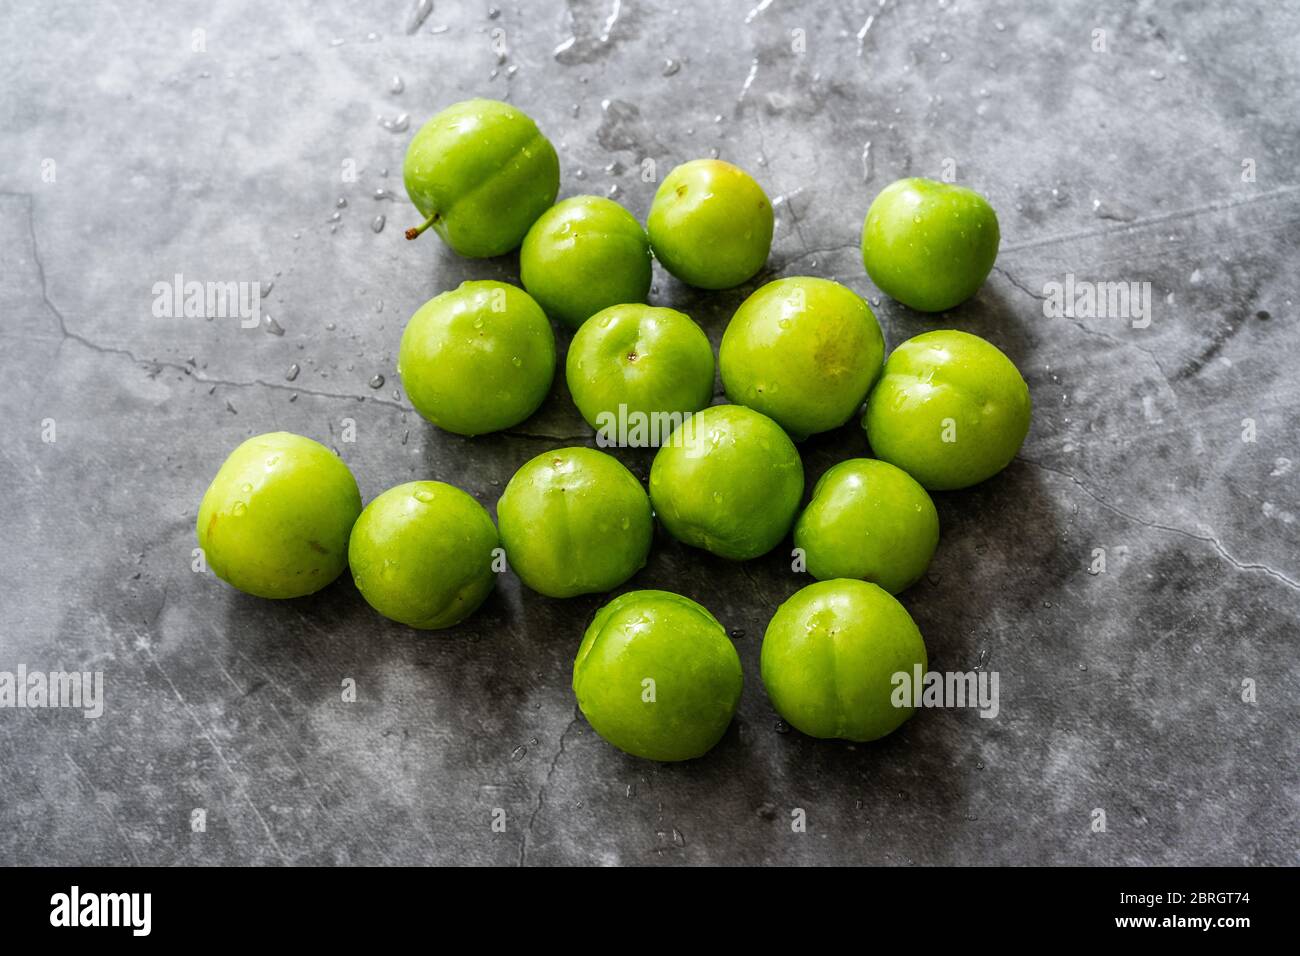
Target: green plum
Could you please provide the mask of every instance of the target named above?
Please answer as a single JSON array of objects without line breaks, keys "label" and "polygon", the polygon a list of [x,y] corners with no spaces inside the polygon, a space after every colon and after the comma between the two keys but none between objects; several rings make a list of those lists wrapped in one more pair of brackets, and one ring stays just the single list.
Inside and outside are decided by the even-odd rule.
[{"label": "green plum", "polygon": [[348,467],[334,452],[313,440],[286,431],[253,436],[238,446],[224,462],[202,498],[196,521],[197,538],[208,566],[223,580],[242,591],[264,598],[294,598],[314,593],[332,582],[346,568],[348,536],[362,508],[358,487]]},{"label": "green plum", "polygon": [[427,122],[414,136],[405,155],[403,174],[406,191],[425,221],[405,234],[411,240],[431,226],[456,253],[475,258],[498,256],[517,248],[536,219],[554,202],[559,186],[559,161],[555,150],[530,117],[509,104],[487,99],[473,99],[451,105]]},{"label": "green plum", "polygon": [[729,400],[767,414],[797,440],[844,425],[860,409],[884,361],[884,339],[870,306],[850,289],[834,281],[808,277],[778,279],[759,288],[738,309],[723,334],[719,355],[720,374]]},{"label": "green plum", "polygon": [[658,761],[679,761],[697,758],[710,750],[723,736],[734,715],[742,690],[743,676],[739,656],[720,623],[701,605],[676,593],[654,590],[625,592],[599,610],[585,634],[574,663],[572,686],[584,716],[603,739],[631,755]]},{"label": "green plum", "polygon": [[368,603],[383,616],[417,629],[441,629],[460,623],[481,605],[494,587],[494,551],[500,546],[497,531],[489,513],[468,493],[439,481],[413,481],[389,489],[370,502],[354,525],[348,548],[348,559],[356,586]]},{"label": "green plum", "polygon": [[810,503],[794,525],[794,545],[804,551],[808,573],[817,579],[856,578],[872,582],[895,595],[917,581],[928,567],[939,540],[939,519],[934,505],[926,490],[904,471],[884,461],[859,458],[840,462],[829,469],[815,485]]},{"label": "green plum", "polygon": [[658,451],[651,467],[650,495],[660,521],[674,538],[728,559],[744,560],[760,556],[775,547],[791,528],[802,496],[805,478],[799,453],[785,432],[769,418],[744,406],[722,405],[707,408],[689,417]]},{"label": "green plum", "polygon": [[771,702],[782,718],[801,732],[817,738],[839,738],[861,742],[878,739],[894,731],[913,714],[914,707],[894,707],[894,674],[905,673],[911,679],[917,664],[924,673],[929,663],[921,634],[905,608],[886,591],[872,583],[854,579],[836,579],[812,584],[797,592],[779,607],[766,629],[760,655],[761,676]]},{"label": "green plum", "polygon": [[902,343],[886,361],[881,379],[870,395],[862,422],[875,455],[905,470],[929,490],[953,490],[977,484],[1000,472],[1015,456],[1027,434],[1032,413],[1028,386],[1013,363],[996,346],[977,336],[957,330],[939,330],[919,335]]},{"label": "green plum", "polygon": [[713,396],[714,364],[712,348],[703,330],[685,314],[666,308],[629,304],[613,306],[593,315],[574,336],[567,354],[566,375],[569,390],[584,419],[597,431],[600,445],[658,446],[690,414],[708,406]]},{"label": "green plum", "polygon": [[976,293],[994,265],[1000,239],[998,217],[983,196],[967,188],[922,178],[909,178],[896,181],[882,190],[871,204],[864,223],[861,244],[864,265],[873,282],[887,295],[921,312],[941,312],[952,308]]},{"label": "green plum", "polygon": [[669,272],[688,285],[713,290],[735,287],[754,276],[765,264],[770,250],[774,224],[772,205],[760,185],[743,169],[718,159],[698,159],[673,168],[658,188],[646,223],[654,254]]},{"label": "green plum", "polygon": [[446,431],[472,436],[508,428],[528,418],[540,405],[550,390],[556,367],[555,337],[545,313],[524,290],[498,281],[469,281],[424,303],[409,320],[401,339],[397,367],[411,402],[421,415]]},{"label": "green plum", "polygon": [[610,199],[593,196],[578,196],[562,201],[541,215],[526,235],[520,253],[520,275],[522,284],[550,316],[576,329],[588,318],[609,306],[645,301],[651,285],[652,267],[649,241],[644,229],[626,209]]},{"label": "green plum", "polygon": [[637,478],[613,456],[590,448],[572,447],[542,453],[523,465],[511,479],[497,505],[500,532],[510,566],[527,586],[547,596],[561,598],[613,590],[645,565],[653,536],[653,517],[648,496]]}]

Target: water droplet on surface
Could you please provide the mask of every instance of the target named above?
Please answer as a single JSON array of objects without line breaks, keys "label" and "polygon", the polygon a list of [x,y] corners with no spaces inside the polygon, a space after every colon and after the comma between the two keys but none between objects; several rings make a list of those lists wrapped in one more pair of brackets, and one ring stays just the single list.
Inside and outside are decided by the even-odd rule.
[{"label": "water droplet on surface", "polygon": [[394,75],[391,80],[389,86],[390,93],[395,95],[403,92],[405,88],[404,82],[400,76]]},{"label": "water droplet on surface", "polygon": [[237,501],[232,508],[232,514],[237,517],[244,515],[247,509],[245,502],[241,501]]},{"label": "water droplet on surface", "polygon": [[515,747],[510,756],[512,762],[519,762],[527,753],[527,747],[522,745]]},{"label": "water droplet on surface", "polygon": [[774,0],[759,0],[756,6],[751,9],[744,18],[744,22],[747,24],[751,23],[771,5]]},{"label": "water droplet on surface", "polygon": [[408,131],[410,121],[409,114],[405,113],[401,113],[395,117],[389,118],[381,116],[378,119],[379,125],[387,131],[397,133]]},{"label": "water droplet on surface", "polygon": [[416,33],[433,11],[433,0],[417,0],[408,17],[405,28],[408,35]]},{"label": "water droplet on surface", "polygon": [[268,313],[263,316],[262,326],[265,331],[276,336],[282,336],[286,333],[281,325]]},{"label": "water droplet on surface", "polygon": [[670,77],[676,75],[680,70],[681,66],[680,62],[672,58],[666,58],[661,69],[661,74],[665,77]]},{"label": "water droplet on surface", "polygon": [[386,223],[386,218],[383,214],[375,216],[371,223],[372,231],[377,234],[383,231]]},{"label": "water droplet on surface", "polygon": [[382,388],[385,383],[385,377],[381,374],[375,374],[368,383],[372,389],[377,389]]}]

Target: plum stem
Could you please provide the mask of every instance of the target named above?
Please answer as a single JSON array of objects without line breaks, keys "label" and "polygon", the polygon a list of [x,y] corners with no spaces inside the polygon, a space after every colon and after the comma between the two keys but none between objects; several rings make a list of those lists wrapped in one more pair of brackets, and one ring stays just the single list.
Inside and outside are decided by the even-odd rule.
[{"label": "plum stem", "polygon": [[438,213],[434,212],[418,227],[407,229],[404,236],[408,240],[413,240],[417,238],[435,222],[440,218]]}]

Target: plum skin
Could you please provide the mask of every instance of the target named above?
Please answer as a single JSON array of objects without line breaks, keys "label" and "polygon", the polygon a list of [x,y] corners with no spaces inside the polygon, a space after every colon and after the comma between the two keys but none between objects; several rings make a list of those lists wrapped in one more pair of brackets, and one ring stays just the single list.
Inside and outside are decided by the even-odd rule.
[{"label": "plum skin", "polygon": [[472,99],[451,105],[424,124],[412,139],[403,162],[403,180],[409,197],[426,222],[407,233],[407,239],[413,239],[430,227],[457,253],[475,259],[502,255],[518,247],[535,220],[553,204],[559,188],[559,162],[555,149],[529,116],[509,104],[489,99]]},{"label": "plum skin", "polygon": [[897,600],[877,585],[856,579],[835,579],[812,584],[797,592],[777,609],[765,632],[760,653],[761,678],[774,708],[789,724],[809,736],[867,742],[891,734],[913,714],[915,708],[893,706],[894,674],[906,673],[910,681],[918,664],[924,674],[928,665],[925,644],[912,618]]},{"label": "plum skin", "polygon": [[639,480],[613,456],[587,447],[569,447],[543,452],[524,464],[509,481],[497,505],[500,533],[510,567],[528,587],[549,597],[564,598],[613,590],[646,564],[653,536],[653,517],[649,499]]},{"label": "plum skin", "polygon": [[533,415],[549,392],[556,368],[556,349],[553,329],[544,312],[524,290],[506,283],[486,280],[467,282],[424,303],[408,321],[399,346],[398,371],[411,403],[423,417],[447,431],[471,437],[511,427]]},{"label": "plum skin", "polygon": [[883,334],[869,305],[852,290],[836,282],[814,277],[790,277],[771,282],[758,289],[739,307],[724,332],[719,352],[719,368],[728,399],[768,415],[797,440],[844,425],[858,412],[881,369],[885,348]]},{"label": "plum skin", "polygon": [[648,236],[632,214],[611,199],[594,196],[576,196],[560,202],[541,215],[527,233],[520,251],[520,282],[550,317],[576,330],[593,314],[614,305],[644,302],[651,288],[652,262]]},{"label": "plum skin", "polygon": [[796,522],[793,537],[795,547],[803,551],[808,572],[816,579],[857,578],[875,583],[894,595],[915,583],[926,572],[939,540],[939,519],[935,505],[923,487],[904,471],[881,460],[859,458],[843,461],[831,467],[816,483],[809,503]]},{"label": "plum skin", "polygon": [[772,204],[759,184],[743,169],[720,160],[702,159],[685,163],[673,169],[657,189],[647,220],[647,229],[655,256],[672,275],[689,285],[708,290],[730,289],[752,278],[765,265],[770,249],[774,225]]},{"label": "plum skin", "polygon": [[197,513],[196,534],[208,567],[220,578],[241,591],[260,597],[278,599],[300,597],[316,592],[336,579],[346,567],[348,537],[362,507],[359,491],[349,468],[334,452],[312,439],[286,432],[274,432],[248,438],[229,454],[204,494]]},{"label": "plum skin", "polygon": [[977,484],[1000,472],[1013,460],[1029,430],[1032,404],[1027,384],[1012,361],[995,346],[980,337],[958,330],[935,330],[904,341],[887,359],[880,379],[868,399],[862,423],[875,456],[909,472],[927,490],[954,490]]},{"label": "plum skin", "polygon": [[793,524],[804,489],[803,466],[796,447],[779,425],[759,412],[739,405],[715,405],[688,418],[658,451],[651,467],[650,494],[658,519],[675,539],[732,560],[747,560],[765,554],[778,544]]},{"label": "plum skin", "polygon": [[921,312],[943,312],[970,298],[978,290],[993,267],[1001,238],[997,215],[984,197],[972,190],[952,184],[916,177],[894,181],[874,198],[864,221],[860,247],[865,268],[874,283],[887,295]]},{"label": "plum skin", "polygon": [[683,596],[667,591],[646,590],[624,593],[600,609],[586,631],[574,662],[572,686],[584,716],[603,739],[633,756],[660,761],[682,761],[702,756],[715,746],[731,723],[742,691],[743,675],[739,656],[721,624],[703,606]]},{"label": "plum skin", "polygon": [[713,396],[714,362],[712,348],[704,331],[685,314],[671,309],[634,304],[612,306],[593,315],[574,336],[566,356],[566,380],[575,404],[588,424],[599,430],[605,427],[601,418],[611,416],[616,421],[635,421],[632,416],[644,416],[648,431],[662,440],[672,428],[651,428],[655,415],[667,416],[661,422],[676,422],[708,405]]},{"label": "plum skin", "polygon": [[480,606],[495,586],[494,561],[500,538],[487,510],[467,492],[439,481],[413,481],[386,490],[367,505],[353,527],[347,552],[354,582],[367,603],[385,617],[418,629],[443,629],[462,622]]}]

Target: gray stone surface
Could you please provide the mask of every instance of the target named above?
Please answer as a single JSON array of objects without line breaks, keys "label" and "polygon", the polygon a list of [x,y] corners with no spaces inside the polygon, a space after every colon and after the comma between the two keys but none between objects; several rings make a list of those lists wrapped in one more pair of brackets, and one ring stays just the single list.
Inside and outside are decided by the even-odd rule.
[{"label": "gray stone surface", "polygon": [[[437,3],[416,33],[405,32],[412,4],[192,2],[160,4],[28,3],[0,17],[0,422],[0,670],[103,670],[108,709],[97,721],[66,710],[0,710],[0,863],[1296,863],[1300,460],[1296,264],[1300,249],[1300,84],[1293,64],[1300,3],[946,2],[504,3]],[[536,116],[563,158],[563,195],[611,189],[640,217],[654,193],[639,171],[716,153],[751,169],[780,204],[769,269],[740,290],[703,295],[659,274],[653,300],[689,311],[716,343],[732,310],[760,281],[789,273],[833,276],[872,298],[890,344],[936,326],[984,334],[1017,360],[1032,388],[1036,418],[1019,459],[983,487],[937,496],[944,536],[929,576],[904,596],[940,669],[987,668],[1001,674],[1001,715],[927,710],[883,743],[854,747],[781,732],[757,676],[760,638],[773,609],[799,586],[785,548],[747,565],[715,560],[659,537],[649,565],[629,586],[677,589],[709,606],[738,637],[747,685],[736,724],[710,756],[682,767],[638,762],[605,745],[574,711],[570,659],[599,598],[544,600],[510,576],[470,622],[445,634],[417,634],[375,616],[345,579],[313,598],[276,604],[248,597],[190,569],[197,501],[226,453],[250,434],[286,428],[339,446],[368,499],[401,480],[433,476],[468,488],[490,507],[515,468],[542,449],[592,440],[560,384],[541,414],[511,433],[465,441],[425,425],[402,396],[393,361],[403,321],[425,299],[468,278],[516,279],[516,261],[460,261],[431,235],[408,245],[400,232],[417,219],[399,187],[407,139],[376,121],[409,113],[412,128],[449,102],[478,95],[508,99]],[[937,319],[880,297],[865,275],[855,245],[869,199],[894,177],[942,174],[945,159],[1000,212],[1004,241],[996,271],[976,299]],[[202,281],[274,280],[263,304],[283,336],[220,319],[154,318],[152,285],[178,274]],[[1043,316],[1044,285],[1069,273],[1086,280],[1151,282],[1152,322]],[[809,478],[867,446],[849,426],[804,446]],[[1106,573],[1089,574],[1094,548],[1106,548]],[[356,679],[359,702],[340,701],[343,679]],[[191,833],[192,809],[206,809],[207,832]],[[806,811],[807,833],[791,832],[792,809]],[[356,420],[356,442],[341,442],[344,418]],[[621,455],[643,477],[649,457]]]}]

